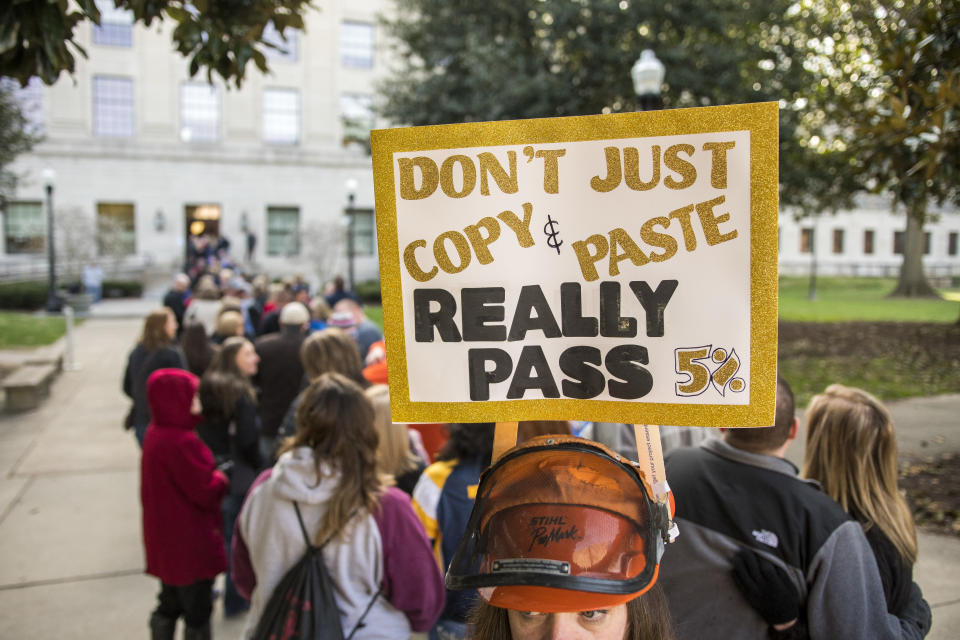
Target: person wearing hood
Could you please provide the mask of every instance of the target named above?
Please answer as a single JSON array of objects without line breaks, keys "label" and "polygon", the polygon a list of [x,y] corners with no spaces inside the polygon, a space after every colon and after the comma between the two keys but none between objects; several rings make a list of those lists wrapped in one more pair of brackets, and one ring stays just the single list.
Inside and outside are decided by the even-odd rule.
[{"label": "person wearing hood", "polygon": [[444,590],[442,578],[424,531],[411,506],[409,497],[377,472],[377,437],[372,406],[359,385],[341,374],[326,373],[315,379],[299,398],[296,435],[286,444],[275,466],[261,474],[251,488],[236,523],[232,549],[232,572],[238,592],[250,596],[251,606],[243,638],[250,638],[280,580],[308,549],[296,510],[301,513],[306,534],[319,546],[333,582],[342,627],[346,635],[355,629],[354,640],[408,640],[412,631],[423,632],[431,628],[444,607]]},{"label": "person wearing hood", "polygon": [[192,373],[177,369],[161,369],[151,374],[146,385],[152,419],[146,431],[141,462],[141,497],[143,512],[143,529],[147,573],[161,579],[159,602],[149,621],[153,640],[173,640],[177,619],[183,617],[186,625],[185,640],[202,640],[211,638],[209,619],[212,608],[212,586],[214,578],[227,568],[221,526],[220,503],[228,488],[227,476],[215,468],[214,457],[195,432],[200,412],[197,396],[199,381]]}]

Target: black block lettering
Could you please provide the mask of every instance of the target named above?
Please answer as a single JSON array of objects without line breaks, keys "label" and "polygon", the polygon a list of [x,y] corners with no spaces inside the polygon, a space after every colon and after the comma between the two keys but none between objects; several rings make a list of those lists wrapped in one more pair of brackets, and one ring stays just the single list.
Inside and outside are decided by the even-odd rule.
[{"label": "black block lettering", "polygon": [[575,346],[564,350],[559,359],[559,365],[562,372],[570,378],[562,381],[561,386],[564,397],[576,399],[588,399],[596,397],[603,392],[605,385],[605,378],[603,372],[589,365],[601,366],[602,360],[600,350],[594,347],[584,346]]},{"label": "black block lettering", "polygon": [[[529,389],[540,389],[545,398],[559,398],[560,395],[542,349],[538,346],[525,346],[521,352],[514,375],[507,393],[507,399],[516,399],[523,398],[525,391]],[[535,369],[537,375],[532,375]]]},{"label": "black block lettering", "polygon": [[[541,330],[546,338],[556,338],[562,335],[548,303],[539,285],[529,285],[522,287],[508,337],[509,341],[523,340],[529,330]],[[535,316],[530,315],[532,311],[536,311]]]},{"label": "black block lettering", "polygon": [[505,311],[502,305],[505,299],[505,289],[501,287],[485,287],[481,288],[465,288],[461,290],[461,321],[464,341],[505,341],[507,332],[506,327],[502,325],[488,325],[487,323],[503,322],[505,315]]},{"label": "black block lettering", "polygon": [[[434,342],[434,328],[435,326],[443,342],[461,342],[461,336],[454,319],[457,308],[455,297],[444,289],[415,289],[414,294],[414,312],[415,338],[416,342]],[[438,302],[439,310],[433,312],[429,309],[431,302]]]},{"label": "black block lettering", "polygon": [[629,283],[632,290],[645,310],[646,320],[646,336],[651,337],[664,337],[664,318],[665,308],[678,286],[678,280],[665,280],[660,282],[656,290],[652,290],[646,281],[634,281]]},{"label": "black block lettering", "polygon": [[651,391],[653,383],[653,379],[649,370],[640,365],[648,365],[648,353],[646,348],[639,345],[619,345],[608,352],[605,358],[605,366],[610,375],[621,380],[611,379],[608,383],[609,394],[616,399],[633,400],[643,397]]},{"label": "black block lettering", "polygon": [[[486,401],[490,398],[489,388],[491,384],[502,382],[508,378],[512,369],[512,360],[507,352],[494,348],[480,348],[476,349],[468,349],[469,388],[471,401]],[[486,367],[486,362],[492,362],[495,366],[489,372]]]}]

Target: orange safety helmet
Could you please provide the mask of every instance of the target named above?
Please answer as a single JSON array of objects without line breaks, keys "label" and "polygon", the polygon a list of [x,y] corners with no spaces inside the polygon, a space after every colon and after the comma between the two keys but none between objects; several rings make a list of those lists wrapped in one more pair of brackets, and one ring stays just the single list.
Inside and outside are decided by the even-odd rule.
[{"label": "orange safety helmet", "polygon": [[538,612],[580,611],[609,608],[634,599],[655,584],[670,524],[669,507],[652,499],[651,489],[639,466],[598,443],[570,436],[540,436],[510,449],[482,475],[470,520],[449,567],[445,585],[450,589],[476,589],[487,602],[497,607]]}]

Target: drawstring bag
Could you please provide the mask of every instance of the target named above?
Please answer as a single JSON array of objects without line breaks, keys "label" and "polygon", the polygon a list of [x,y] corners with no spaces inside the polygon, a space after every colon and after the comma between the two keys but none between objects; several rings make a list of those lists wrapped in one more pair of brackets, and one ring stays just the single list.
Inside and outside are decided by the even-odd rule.
[{"label": "drawstring bag", "polygon": [[253,640],[351,640],[380,594],[379,588],[349,635],[345,636],[341,623],[339,610],[335,598],[335,584],[323,560],[322,550],[333,536],[319,546],[313,546],[304,525],[298,504],[293,502],[297,518],[308,549],[298,562],[288,571],[277,585],[265,607],[253,635]]}]

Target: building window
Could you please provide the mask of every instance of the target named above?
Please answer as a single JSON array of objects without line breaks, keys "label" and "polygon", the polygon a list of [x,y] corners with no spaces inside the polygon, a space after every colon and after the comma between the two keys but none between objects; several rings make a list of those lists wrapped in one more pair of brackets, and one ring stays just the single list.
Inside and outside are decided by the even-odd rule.
[{"label": "building window", "polygon": [[99,256],[113,256],[130,255],[136,253],[135,212],[133,203],[97,203],[97,242]]},{"label": "building window", "polygon": [[41,253],[45,250],[46,220],[41,202],[28,202],[8,201],[6,205],[3,218],[4,226],[5,249],[7,254]]},{"label": "building window", "polygon": [[844,250],[844,229],[833,229],[833,245],[832,249],[834,254],[843,254]]},{"label": "building window", "polygon": [[350,212],[353,218],[352,222],[353,226],[353,247],[354,255],[361,256],[373,256],[375,253],[375,231],[374,212],[371,210],[355,210]]},{"label": "building window", "polygon": [[298,46],[299,32],[291,28],[285,29],[283,33],[277,31],[277,30],[271,21],[264,28],[262,38],[264,42],[273,46],[265,47],[265,54],[268,59],[287,62],[296,62],[298,58]]},{"label": "building window", "polygon": [[894,254],[898,255],[902,255],[904,253],[905,231],[895,231],[894,234],[893,250]]},{"label": "building window", "polygon": [[181,120],[181,138],[184,142],[199,141],[216,141],[219,137],[220,113],[219,94],[213,85],[199,83],[184,83],[181,88],[181,102],[180,106]]},{"label": "building window", "polygon": [[298,90],[288,89],[266,89],[264,93],[263,116],[263,137],[265,142],[280,144],[295,144],[299,143],[300,119],[300,102]]},{"label": "building window", "polygon": [[342,66],[352,68],[372,68],[374,61],[374,24],[359,22],[345,21],[341,24],[340,35],[340,50]]},{"label": "building window", "polygon": [[340,98],[340,109],[343,128],[343,144],[358,143],[369,146],[370,130],[374,127],[373,102],[373,96],[364,94],[342,94]]},{"label": "building window", "polygon": [[[894,254],[901,255],[904,253],[905,236],[905,231],[894,231]],[[925,231],[923,241],[923,255],[929,255],[931,251],[932,243],[931,233]]]},{"label": "building window", "polygon": [[106,76],[94,76],[93,81],[93,117],[94,135],[108,137],[132,137],[134,133],[134,105],[133,82],[130,78]]},{"label": "building window", "polygon": [[291,207],[269,206],[267,210],[267,256],[298,256],[300,251],[299,240],[299,221],[300,213],[298,207]]},{"label": "building window", "polygon": [[947,252],[949,256],[956,256],[958,253],[958,236],[958,232],[950,232],[948,235],[948,245]]},{"label": "building window", "polygon": [[10,94],[18,105],[25,120],[24,127],[26,133],[33,135],[42,135],[44,131],[43,102],[43,83],[38,77],[32,77],[24,88],[18,82],[10,78],[0,78],[0,89]]},{"label": "building window", "polygon": [[814,240],[813,232],[813,228],[807,227],[809,228],[802,228],[800,238],[800,253],[812,253]]},{"label": "building window", "polygon": [[865,230],[863,240],[863,253],[866,255],[870,255],[874,254],[875,249],[874,248],[875,234],[874,230]]},{"label": "building window", "polygon": [[101,15],[101,25],[93,25],[93,40],[95,44],[113,46],[132,47],[132,36],[133,14],[130,10],[117,8],[112,0],[97,0],[96,5]]}]

